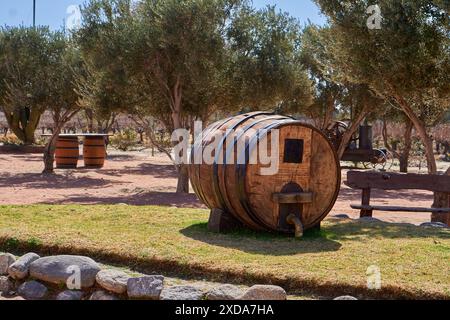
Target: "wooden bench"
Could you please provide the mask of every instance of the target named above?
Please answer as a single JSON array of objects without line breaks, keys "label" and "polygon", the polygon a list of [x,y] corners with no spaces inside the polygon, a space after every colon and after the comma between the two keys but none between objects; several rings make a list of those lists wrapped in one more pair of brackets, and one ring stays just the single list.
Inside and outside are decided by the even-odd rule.
[{"label": "wooden bench", "polygon": [[[358,189],[362,190],[362,200],[361,205],[350,205],[354,209],[361,210],[360,217],[372,217],[374,211],[407,212],[428,212],[433,213],[432,218],[432,222],[442,222],[450,225],[450,176],[446,175],[407,174],[374,172],[348,171],[346,185],[353,189]],[[429,207],[406,207],[392,206],[370,205],[371,189],[392,190],[426,190],[449,195],[446,207],[439,208]]]}]

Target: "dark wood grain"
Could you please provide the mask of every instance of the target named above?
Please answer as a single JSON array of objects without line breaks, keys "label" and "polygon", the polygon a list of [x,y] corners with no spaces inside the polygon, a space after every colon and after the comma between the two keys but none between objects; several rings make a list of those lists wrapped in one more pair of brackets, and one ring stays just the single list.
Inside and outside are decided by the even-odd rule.
[{"label": "dark wood grain", "polygon": [[450,212],[450,208],[436,208],[414,207],[392,206],[365,205],[351,205],[352,209],[372,211],[374,210],[378,211],[399,212],[423,212],[442,213],[446,213]]},{"label": "dark wood grain", "polygon": [[346,185],[354,189],[370,189],[393,190],[407,190],[411,189],[450,193],[450,176],[442,175],[409,174],[392,173],[372,172],[348,171]]}]

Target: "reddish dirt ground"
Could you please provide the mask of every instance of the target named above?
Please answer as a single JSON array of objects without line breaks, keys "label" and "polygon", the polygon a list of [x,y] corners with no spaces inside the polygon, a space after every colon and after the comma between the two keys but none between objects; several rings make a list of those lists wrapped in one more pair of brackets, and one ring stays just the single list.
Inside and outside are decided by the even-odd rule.
[{"label": "reddish dirt ground", "polygon": [[[125,203],[131,205],[166,205],[170,206],[202,208],[203,206],[194,194],[179,196],[174,193],[176,186],[176,174],[174,168],[165,156],[159,155],[153,158],[148,152],[134,152],[128,153],[110,152],[108,160],[104,168],[100,170],[87,170],[82,167],[76,170],[56,170],[56,174],[52,176],[44,176],[40,174],[43,168],[42,155],[18,154],[0,154],[0,205],[11,204],[15,205],[32,204],[114,204]],[[373,204],[386,204],[398,206],[430,206],[432,202],[432,196],[431,192],[415,191],[395,191],[387,192],[375,190],[372,195]],[[359,217],[359,212],[351,209],[350,203],[360,203],[360,192],[349,188],[343,185],[337,202],[330,216],[338,214],[346,214],[353,218]],[[430,213],[398,213],[376,212],[375,217],[388,222],[399,222],[419,224],[430,220]],[[347,171],[343,171],[343,180]],[[83,165],[81,159],[79,165]]]}]

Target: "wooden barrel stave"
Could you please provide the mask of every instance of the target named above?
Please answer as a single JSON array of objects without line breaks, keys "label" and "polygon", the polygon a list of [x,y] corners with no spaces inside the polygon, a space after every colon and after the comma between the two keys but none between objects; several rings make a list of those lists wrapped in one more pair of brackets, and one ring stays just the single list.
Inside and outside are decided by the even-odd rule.
[{"label": "wooden barrel stave", "polygon": [[[203,164],[199,165],[191,166],[191,183],[203,192],[202,198],[208,199],[204,203],[211,208],[221,208],[226,210],[232,214],[243,223],[252,227],[253,229],[262,230],[260,223],[250,216],[242,205],[239,200],[239,194],[235,188],[229,187],[236,185],[235,175],[235,171],[237,167],[233,164],[229,165],[222,165],[220,164],[212,165]],[[242,129],[242,133],[237,138],[243,139],[244,135],[249,129],[253,129],[257,130],[262,127],[272,124],[276,120],[284,120],[289,118],[281,116],[277,116],[267,112],[256,112],[238,116],[222,123],[218,126],[214,128],[205,130],[203,143],[203,147],[207,146],[214,140],[210,139],[216,132],[224,133],[228,130]],[[234,151],[234,163],[236,163],[237,157],[237,140],[232,147]],[[223,156],[230,152],[230,147],[226,148],[226,144],[222,144]],[[230,181],[226,181],[227,176]]]},{"label": "wooden barrel stave", "polygon": [[[248,211],[243,208],[241,204],[237,202],[230,201],[230,199],[236,199],[236,197],[228,197],[229,192],[236,194],[236,190],[228,190],[228,185],[226,179],[225,169],[228,165],[214,164],[213,167],[213,179],[214,195],[220,199],[219,204],[224,208],[231,212],[237,212],[237,218],[245,221],[243,223],[250,224],[255,228],[260,228],[260,224],[253,218],[249,216]],[[223,145],[218,147],[222,149],[225,164],[227,159],[233,151],[234,156],[232,160],[236,163],[238,156],[237,149],[238,143],[241,143],[250,129],[254,129],[256,130],[265,123],[275,120],[281,119],[284,117],[262,114],[258,114],[246,120],[245,123],[241,123],[242,131],[238,132],[234,136],[234,142],[232,146]],[[233,130],[237,128],[234,126],[226,129]],[[216,159],[216,163],[218,163],[218,156]]]},{"label": "wooden barrel stave", "polygon": [[[245,144],[245,134],[248,131],[244,129],[245,133],[237,137],[235,145],[234,144],[235,155],[233,164],[229,165],[225,165],[226,169],[221,171],[223,172],[221,178],[225,187],[223,193],[226,194],[230,204],[226,209],[234,212],[243,220],[245,224],[256,230],[269,230],[270,228],[259,218],[258,214],[256,214],[248,207],[248,203],[245,201],[246,191],[245,185],[240,184],[241,176],[241,170],[244,170],[243,165],[238,163],[240,157],[245,156],[238,153],[238,144],[240,143]],[[247,128],[257,130],[277,124],[281,121],[289,119],[285,117],[275,116],[263,116],[255,119]]]},{"label": "wooden barrel stave", "polygon": [[[201,201],[210,207],[213,207],[209,202],[208,198],[204,194],[201,182],[201,177],[200,170],[201,164],[195,164],[194,159],[194,152],[199,145],[203,148],[205,144],[204,138],[199,141],[195,141],[193,149],[193,152],[191,152],[191,164],[189,167],[189,169],[191,184],[195,192],[199,197]],[[232,120],[233,118],[231,117],[226,119],[219,121],[213,124],[205,130],[202,134],[202,136],[208,135],[215,130],[227,122]]]},{"label": "wooden barrel stave", "polygon": [[106,146],[104,137],[86,137],[84,141],[83,150],[83,155],[85,167],[94,169],[103,167],[105,162],[106,154]]},{"label": "wooden barrel stave", "polygon": [[[191,165],[191,172],[192,184],[195,185],[194,190],[199,189],[202,194],[201,197],[207,199],[202,201],[210,208],[223,208],[230,212],[239,220],[243,223],[251,226],[255,229],[261,229],[259,225],[247,215],[244,209],[237,203],[232,203],[228,200],[233,197],[227,197],[228,191],[224,183],[224,172],[223,167],[230,167],[221,165],[211,165],[204,164],[200,165]],[[264,112],[253,112],[255,113],[244,114],[220,123],[218,126],[205,130],[202,146],[207,147],[213,140],[212,138],[216,132],[225,134],[227,130],[232,130],[241,128],[245,131],[253,127],[258,123],[271,121],[277,118],[286,118],[279,116],[274,116],[270,113]],[[226,155],[226,146],[221,140],[223,155]],[[233,149],[237,148],[235,143]],[[272,115],[274,118],[267,118]],[[216,154],[216,156],[216,162],[218,159]],[[232,190],[233,194],[236,191]],[[225,197],[221,196],[224,193]]]},{"label": "wooden barrel stave", "polygon": [[57,139],[55,153],[56,168],[61,169],[73,169],[77,168],[78,161],[79,157],[79,143],[77,137],[60,137]]},{"label": "wooden barrel stave", "polygon": [[[307,207],[304,213],[307,219],[308,225],[315,225],[325,218],[327,214],[331,211],[339,193],[341,182],[341,172],[338,158],[334,150],[335,149],[330,149],[330,142],[326,139],[324,137],[322,133],[314,130],[312,139],[311,172],[310,188],[316,190],[313,203]],[[320,192],[323,188],[327,188],[330,190],[335,190],[335,192]],[[322,216],[316,216],[314,212],[323,212]]]},{"label": "wooden barrel stave", "polygon": [[[202,164],[198,165],[194,164],[190,166],[190,175],[192,184],[197,191],[196,193],[209,208],[220,208],[220,203],[211,187],[213,184],[210,165]],[[212,136],[217,132],[224,132],[228,128],[232,128],[240,124],[257,115],[262,114],[261,112],[254,112],[230,118],[218,122],[205,130],[202,135],[203,139],[201,145],[203,150],[212,142],[207,139]],[[193,150],[192,154],[194,154]]]},{"label": "wooden barrel stave", "polygon": [[[259,225],[263,226],[267,230],[276,230],[277,227],[273,220],[271,215],[264,214],[270,207],[272,212],[277,206],[271,201],[272,193],[280,192],[280,190],[273,188],[269,190],[266,188],[275,182],[274,178],[279,180],[279,173],[274,177],[261,176],[262,181],[256,183],[256,187],[261,189],[260,200],[255,188],[253,191],[252,188],[255,184],[256,177],[260,176],[259,169],[262,167],[258,164],[241,164],[236,167],[237,178],[235,187],[239,200],[241,206],[247,214],[253,216]],[[264,131],[278,128],[287,121],[292,123],[292,119],[285,119],[280,120],[275,123],[269,122],[263,123],[265,124],[259,128]],[[246,150],[251,154],[256,151],[259,144],[259,139],[255,136],[252,141],[248,143]],[[252,142],[257,144],[251,149]],[[252,199],[250,199],[250,195],[252,195]],[[286,182],[289,182],[289,178]]]}]

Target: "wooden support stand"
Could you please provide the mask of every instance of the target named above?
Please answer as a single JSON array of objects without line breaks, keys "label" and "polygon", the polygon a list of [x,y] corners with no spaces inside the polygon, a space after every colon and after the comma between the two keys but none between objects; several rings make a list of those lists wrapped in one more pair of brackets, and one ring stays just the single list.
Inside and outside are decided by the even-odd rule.
[{"label": "wooden support stand", "polygon": [[230,214],[220,209],[212,209],[210,215],[208,226],[208,230],[212,232],[221,233],[225,233],[234,231],[242,226],[242,224]]},{"label": "wooden support stand", "polygon": [[313,227],[307,230],[310,230],[308,231],[320,232],[321,230],[321,223],[319,223]]},{"label": "wooden support stand", "polygon": [[433,213],[432,215],[431,222],[438,222],[446,224],[448,226],[450,226],[450,212],[446,213]]},{"label": "wooden support stand", "polygon": [[[431,221],[434,222],[440,222],[446,224],[450,227],[450,209],[446,212],[436,212],[432,213]],[[437,205],[443,205],[448,204],[447,207],[450,208],[450,193],[447,194],[443,193],[438,196],[439,198],[440,199],[436,199],[438,203],[434,203]]]},{"label": "wooden support stand", "polygon": [[[370,204],[371,193],[371,189],[369,188],[364,188],[366,189],[362,189],[362,206],[369,206]],[[373,215],[373,210],[371,209],[362,209],[360,213],[360,217],[372,217]]]},{"label": "wooden support stand", "polygon": [[[442,222],[450,227],[450,176],[448,172],[446,175],[429,175],[407,174],[372,172],[349,171],[347,175],[347,179],[346,183],[350,188],[362,190],[362,201],[361,205],[350,205],[354,209],[361,210],[360,217],[372,217],[374,211],[407,212],[428,212],[432,213],[432,222]],[[415,207],[383,206],[370,204],[371,194],[371,189],[392,190],[426,190],[431,191],[438,195],[435,200],[435,204],[431,208]]]}]

